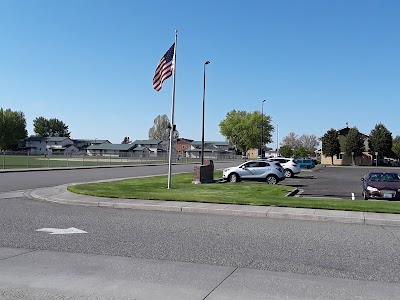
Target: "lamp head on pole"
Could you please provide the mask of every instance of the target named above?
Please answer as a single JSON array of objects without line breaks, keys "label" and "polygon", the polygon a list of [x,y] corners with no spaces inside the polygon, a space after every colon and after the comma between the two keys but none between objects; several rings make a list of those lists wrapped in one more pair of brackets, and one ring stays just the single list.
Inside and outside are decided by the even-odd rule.
[{"label": "lamp head on pole", "polygon": [[204,64],[206,65],[210,63],[210,61],[206,61]]}]

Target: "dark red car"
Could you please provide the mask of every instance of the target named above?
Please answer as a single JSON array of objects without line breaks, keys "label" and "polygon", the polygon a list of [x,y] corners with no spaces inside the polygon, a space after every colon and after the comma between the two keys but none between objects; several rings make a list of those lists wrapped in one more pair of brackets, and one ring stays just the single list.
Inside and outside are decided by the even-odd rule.
[{"label": "dark red car", "polygon": [[400,200],[400,176],[398,173],[389,171],[370,171],[361,179],[363,184],[363,192],[362,192],[364,200],[371,199]]}]

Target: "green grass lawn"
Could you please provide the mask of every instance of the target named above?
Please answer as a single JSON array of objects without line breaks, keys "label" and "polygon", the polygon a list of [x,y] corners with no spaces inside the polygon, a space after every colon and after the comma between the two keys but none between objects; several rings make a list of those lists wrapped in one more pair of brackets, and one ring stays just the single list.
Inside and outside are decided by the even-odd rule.
[{"label": "green grass lawn", "polygon": [[[121,165],[156,164],[163,163],[168,163],[168,157],[152,157],[148,158],[134,157],[120,157],[76,155],[69,156],[61,155],[0,155],[0,169],[43,168],[77,167],[88,166],[98,166]],[[185,158],[181,158],[177,163],[198,163],[200,159]]]},{"label": "green grass lawn", "polygon": [[[102,197],[137,199],[166,200],[199,202],[239,204],[250,205],[261,205],[306,208],[358,211],[370,212],[393,213],[400,213],[400,203],[385,201],[346,200],[294,197],[286,197],[287,193],[294,188],[282,184],[276,185],[269,185],[263,182],[218,183],[208,184],[193,184],[193,174],[191,173],[172,175],[172,181],[171,188],[167,190],[167,176],[160,176],[130,179],[126,180],[110,182],[76,185],[68,187],[69,191],[76,193]],[[215,172],[215,178],[221,178],[221,171]]]},{"label": "green grass lawn", "polygon": [[43,155],[0,155],[0,168],[3,169],[37,168],[48,168],[71,167],[94,166],[123,165],[131,165],[136,164],[147,163],[150,161],[139,158],[132,159],[132,158],[112,158],[104,156],[99,157],[76,155],[70,156],[68,157],[64,155],[51,155],[47,156]]}]

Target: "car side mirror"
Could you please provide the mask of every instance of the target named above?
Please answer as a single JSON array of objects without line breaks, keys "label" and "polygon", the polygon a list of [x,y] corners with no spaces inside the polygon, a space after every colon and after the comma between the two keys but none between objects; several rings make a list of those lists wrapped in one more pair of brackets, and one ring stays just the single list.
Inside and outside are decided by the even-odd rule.
[{"label": "car side mirror", "polygon": [[364,178],[361,178],[361,181],[364,181]]}]

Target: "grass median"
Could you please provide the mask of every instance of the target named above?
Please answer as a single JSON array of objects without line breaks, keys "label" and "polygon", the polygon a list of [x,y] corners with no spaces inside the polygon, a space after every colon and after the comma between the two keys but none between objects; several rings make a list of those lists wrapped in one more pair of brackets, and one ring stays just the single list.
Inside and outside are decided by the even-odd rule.
[{"label": "grass median", "polygon": [[[283,182],[277,185],[269,185],[263,182],[218,183],[210,184],[193,184],[193,173],[172,175],[172,181],[171,188],[167,190],[167,176],[158,176],[99,183],[81,184],[68,187],[68,190],[75,193],[101,197],[133,199],[181,201],[213,203],[277,206],[286,207],[340,210],[388,213],[400,213],[400,203],[395,202],[383,201],[347,200],[293,197],[287,197],[286,194],[295,188],[289,186],[285,186]],[[214,178],[221,178],[221,172],[217,171]]]}]

